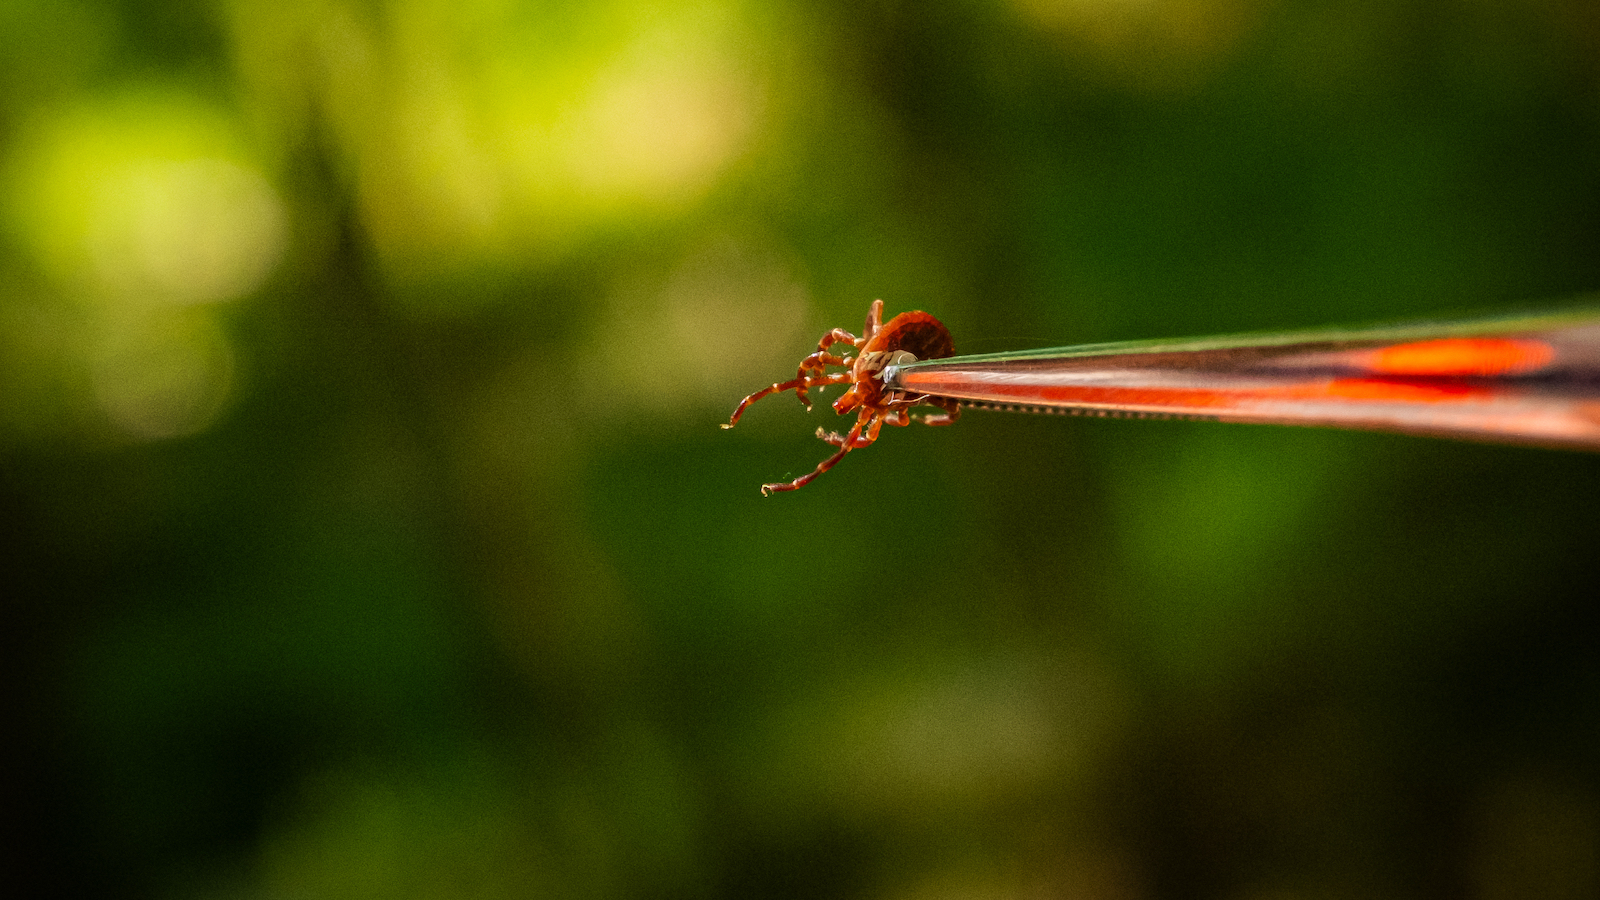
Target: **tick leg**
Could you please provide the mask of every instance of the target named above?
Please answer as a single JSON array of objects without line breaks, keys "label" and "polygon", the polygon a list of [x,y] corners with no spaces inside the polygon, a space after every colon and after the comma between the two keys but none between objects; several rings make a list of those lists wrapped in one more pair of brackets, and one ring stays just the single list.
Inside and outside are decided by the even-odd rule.
[{"label": "tick leg", "polygon": [[843,446],[845,441],[845,436],[838,432],[828,432],[824,428],[819,426],[816,432],[816,436],[821,440],[835,446]]},{"label": "tick leg", "polygon": [[910,424],[911,418],[908,407],[901,407],[885,414],[886,424],[893,425],[899,427],[904,427]]},{"label": "tick leg", "polygon": [[857,431],[863,423],[867,426],[866,433],[857,438],[855,446],[860,447],[873,443],[878,437],[885,418],[882,412],[863,410],[862,418],[858,423]]},{"label": "tick leg", "polygon": [[818,349],[803,359],[798,368],[795,388],[797,397],[809,411],[811,404],[807,391],[808,385],[799,379],[821,376],[824,372],[827,365],[849,366],[852,361],[848,356],[842,356],[828,352],[832,347],[841,344],[848,344],[853,348],[863,344],[864,340],[841,328],[834,328],[822,336],[818,343]]},{"label": "tick leg", "polygon": [[862,342],[856,346],[861,346],[874,337],[881,324],[883,304],[882,299],[877,299],[870,305],[864,328]]},{"label": "tick leg", "polygon": [[940,404],[944,411],[939,413],[932,413],[915,417],[923,424],[931,426],[942,426],[952,424],[958,420],[961,414],[960,405],[951,401],[948,405]]},{"label": "tick leg", "polygon": [[875,441],[879,423],[875,422],[870,435],[859,435],[852,439],[847,438],[847,436],[838,432],[829,432],[820,427],[817,430],[816,435],[820,440],[835,446],[844,446],[847,440],[851,440],[851,448],[854,449],[867,446]]},{"label": "tick leg", "polygon": [[723,425],[725,429],[734,427],[750,404],[769,395],[792,389],[799,391],[805,388],[850,381],[850,373],[844,372],[830,375],[816,376],[801,376],[786,382],[774,384],[748,396],[739,404],[728,422]]},{"label": "tick leg", "polygon": [[[826,365],[849,366],[853,360],[847,356],[842,357],[821,349],[803,359],[797,370],[797,379],[812,379],[825,377],[825,369]],[[811,404],[806,388],[818,383],[840,383],[835,381],[803,383],[795,389],[797,397],[809,411]]]},{"label": "tick leg", "polygon": [[852,357],[834,354],[819,350],[803,359],[799,367],[799,373],[803,374],[810,369],[818,373],[822,372],[827,365],[848,366],[854,361]]},{"label": "tick leg", "polygon": [[[876,440],[885,421],[885,415],[868,409],[863,409],[857,424],[848,437],[837,432],[827,432],[821,427],[817,428],[816,437],[832,445],[843,447],[848,441],[852,450],[869,445]],[[864,427],[866,433],[859,433]]]},{"label": "tick leg", "polygon": [[[760,488],[764,496],[774,492],[797,490],[831,468],[853,449],[870,444],[876,437],[878,422],[877,416],[864,409],[862,415],[847,435],[840,438],[838,452],[821,462],[815,470],[790,482],[765,484]],[[862,435],[863,426],[870,420],[872,424],[869,435]]]},{"label": "tick leg", "polygon": [[845,343],[855,346],[861,346],[866,339],[859,339],[849,332],[841,328],[835,328],[823,335],[818,344],[818,352],[825,352],[835,345]]}]

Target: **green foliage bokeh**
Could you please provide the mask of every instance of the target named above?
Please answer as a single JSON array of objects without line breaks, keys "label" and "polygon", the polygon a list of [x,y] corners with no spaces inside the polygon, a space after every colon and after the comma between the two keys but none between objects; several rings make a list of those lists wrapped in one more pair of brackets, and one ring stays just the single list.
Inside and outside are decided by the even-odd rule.
[{"label": "green foliage bokeh", "polygon": [[5,781],[8,873],[60,896],[1129,898],[1588,897],[1600,890],[1599,465],[1588,455],[1315,430],[969,415],[955,429],[897,429],[801,492],[763,500],[758,485],[809,471],[828,449],[809,435],[830,413],[767,400],[730,433],[717,428],[743,394],[783,376],[827,327],[858,328],[869,301],[936,313],[967,352],[1496,311],[1600,286],[1600,13],[1564,0],[951,0],[941,3],[666,0],[9,0],[0,10],[0,510],[7,577],[4,722],[17,758]]}]

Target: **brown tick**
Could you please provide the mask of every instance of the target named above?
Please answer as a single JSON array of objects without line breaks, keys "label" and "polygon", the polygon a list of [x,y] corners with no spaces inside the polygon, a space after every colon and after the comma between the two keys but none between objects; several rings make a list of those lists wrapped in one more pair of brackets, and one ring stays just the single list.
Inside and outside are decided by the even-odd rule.
[{"label": "brown tick", "polygon": [[[956,400],[883,388],[883,371],[888,366],[953,356],[955,351],[948,329],[932,315],[922,311],[905,312],[882,324],[882,300],[872,302],[861,338],[837,327],[821,337],[817,350],[800,361],[796,379],[771,385],[744,398],[723,428],[733,428],[751,403],[769,395],[792,389],[809,411],[809,389],[835,384],[850,384],[849,389],[832,404],[840,416],[860,409],[855,423],[845,435],[817,428],[817,437],[840,449],[811,472],[790,482],[763,484],[762,493],[797,490],[839,462],[849,451],[874,443],[883,424],[906,426],[913,420],[908,410],[922,403],[938,407],[943,411],[915,417],[926,425],[949,425],[958,419],[960,410]],[[832,354],[833,346],[849,344],[857,356]],[[843,367],[844,371],[827,373],[827,366]]]}]

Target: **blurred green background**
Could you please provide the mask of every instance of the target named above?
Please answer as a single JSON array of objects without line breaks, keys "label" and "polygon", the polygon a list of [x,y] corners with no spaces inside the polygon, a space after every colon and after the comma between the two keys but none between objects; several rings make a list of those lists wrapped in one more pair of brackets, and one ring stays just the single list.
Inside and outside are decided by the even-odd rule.
[{"label": "blurred green background", "polygon": [[935,312],[965,352],[1397,319],[1563,298],[1600,286],[1600,9],[1586,0],[690,0],[167,0],[8,0],[0,6],[0,525],[4,534],[3,707],[6,880],[43,896],[314,898],[750,898],[1589,898],[1600,892],[1600,460],[1576,454],[1297,429],[969,414],[956,429],[899,429],[801,492],[763,500],[757,485],[807,472],[830,450],[810,436],[832,414],[769,400],[730,433],[717,428],[743,394],[785,375],[827,327],[858,328],[870,300]]}]

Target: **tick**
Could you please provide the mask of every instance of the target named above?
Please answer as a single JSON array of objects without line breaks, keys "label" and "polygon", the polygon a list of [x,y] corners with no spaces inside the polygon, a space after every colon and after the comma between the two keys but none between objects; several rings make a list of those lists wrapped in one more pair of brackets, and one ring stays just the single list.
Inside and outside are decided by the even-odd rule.
[{"label": "tick", "polygon": [[[858,337],[838,327],[828,332],[818,341],[818,349],[799,362],[796,379],[771,385],[744,398],[723,428],[733,428],[753,401],[791,389],[808,410],[812,407],[808,390],[834,384],[849,384],[848,390],[832,404],[836,414],[845,415],[858,410],[856,422],[845,435],[817,428],[817,437],[839,449],[812,472],[788,482],[763,484],[762,493],[797,490],[831,468],[852,450],[874,443],[883,424],[906,426],[914,419],[930,426],[950,425],[960,417],[958,400],[884,388],[883,374],[886,367],[954,356],[955,350],[949,331],[936,317],[921,311],[904,312],[882,323],[882,300],[875,300],[870,306],[862,336]],[[909,410],[923,404],[937,407],[942,411],[913,417]],[[851,347],[843,356],[831,351],[842,344]],[[827,372],[829,366],[840,367],[844,371]]]}]

